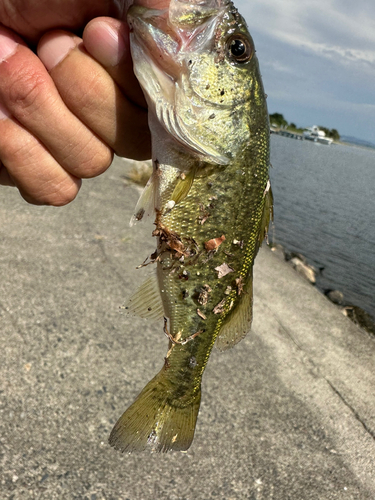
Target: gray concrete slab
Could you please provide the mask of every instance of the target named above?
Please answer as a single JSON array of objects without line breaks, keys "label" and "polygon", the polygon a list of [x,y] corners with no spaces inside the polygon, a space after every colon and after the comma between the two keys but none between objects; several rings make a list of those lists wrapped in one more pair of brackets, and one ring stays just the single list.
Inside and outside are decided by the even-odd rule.
[{"label": "gray concrete slab", "polygon": [[152,499],[185,500],[209,499],[294,500],[373,500],[375,496],[375,340],[350,322],[337,308],[267,249],[262,249],[256,262],[254,322],[252,332],[234,349],[225,353],[214,352],[204,376],[202,404],[194,443],[187,453],[160,455],[121,455],[108,446],[107,437],[117,418],[160,367],[168,345],[160,324],[122,315],[119,308],[146,272],[134,269],[154,248],[149,226],[127,227],[139,192],[123,180],[124,164],[118,158],[108,172],[96,180],[85,181],[81,194],[73,204],[63,208],[34,207],[26,204],[11,187],[0,189],[0,499],[31,499],[144,500]]}]

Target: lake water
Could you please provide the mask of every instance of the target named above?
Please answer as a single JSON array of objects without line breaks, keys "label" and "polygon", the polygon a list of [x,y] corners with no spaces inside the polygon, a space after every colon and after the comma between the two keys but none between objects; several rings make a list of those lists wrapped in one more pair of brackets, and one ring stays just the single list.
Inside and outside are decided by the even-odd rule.
[{"label": "lake water", "polygon": [[289,250],[302,253],[312,265],[324,267],[323,273],[317,276],[317,286],[321,289],[337,289],[344,293],[345,302],[359,306],[375,317],[375,150],[346,146],[329,146],[272,135],[271,142],[271,179],[275,202],[275,215],[274,226],[270,233],[270,239],[275,243],[279,243]]}]

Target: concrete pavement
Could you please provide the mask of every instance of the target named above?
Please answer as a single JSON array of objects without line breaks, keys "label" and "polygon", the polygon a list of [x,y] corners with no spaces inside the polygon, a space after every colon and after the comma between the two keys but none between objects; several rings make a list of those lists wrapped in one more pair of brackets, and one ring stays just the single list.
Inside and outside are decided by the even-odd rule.
[{"label": "concrete pavement", "polygon": [[122,315],[119,307],[148,270],[134,270],[154,248],[150,226],[139,224],[132,229],[127,225],[139,194],[136,188],[123,181],[124,162],[117,158],[108,172],[99,178],[85,182],[77,201],[64,208],[36,207],[27,205],[12,188],[0,188],[0,499],[97,500],[206,500],[210,499],[231,500],[374,500],[375,491],[375,340],[344,317],[328,300],[267,249],[261,251],[256,261],[254,321],[252,331],[235,349],[224,353],[213,352],[204,377],[202,402],[194,443],[187,453],[160,455],[122,455],[110,448],[106,441],[114,422],[161,366],[168,345],[160,324]]}]

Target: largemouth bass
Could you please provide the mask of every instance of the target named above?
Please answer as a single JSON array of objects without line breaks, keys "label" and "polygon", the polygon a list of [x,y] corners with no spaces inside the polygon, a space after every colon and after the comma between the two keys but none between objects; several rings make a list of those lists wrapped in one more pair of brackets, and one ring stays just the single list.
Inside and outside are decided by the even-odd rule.
[{"label": "largemouth bass", "polygon": [[129,302],[129,310],[143,317],[164,318],[164,331],[169,339],[169,347],[162,369],[147,385],[118,421],[111,433],[109,441],[116,449],[128,452],[147,449],[162,452],[188,449],[193,439],[200,404],[202,375],[214,344],[222,350],[234,345],[245,336],[250,327],[252,315],[252,271],[254,259],[266,234],[272,212],[272,197],[269,179],[269,125],[266,101],[253,42],[245,22],[232,3],[227,0],[170,0],[169,7],[163,10],[153,10],[137,6],[131,7],[128,14],[134,70],[147,98],[152,137],[153,173],[135,210],[134,222],[149,214],[156,218],[153,235],[157,237],[157,248],[149,260],[156,263],[155,277],[150,277]]}]

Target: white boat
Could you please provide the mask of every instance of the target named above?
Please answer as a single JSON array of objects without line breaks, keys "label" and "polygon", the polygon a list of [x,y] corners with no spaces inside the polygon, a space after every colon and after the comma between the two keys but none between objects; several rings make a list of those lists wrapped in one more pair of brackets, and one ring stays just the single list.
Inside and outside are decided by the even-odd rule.
[{"label": "white boat", "polygon": [[326,135],[324,131],[319,129],[319,127],[315,125],[309,128],[308,128],[303,131],[303,137],[304,139],[328,145],[332,144],[333,140],[333,139],[326,137]]}]

